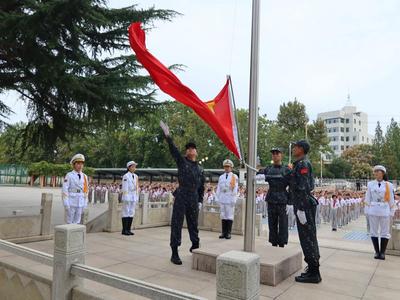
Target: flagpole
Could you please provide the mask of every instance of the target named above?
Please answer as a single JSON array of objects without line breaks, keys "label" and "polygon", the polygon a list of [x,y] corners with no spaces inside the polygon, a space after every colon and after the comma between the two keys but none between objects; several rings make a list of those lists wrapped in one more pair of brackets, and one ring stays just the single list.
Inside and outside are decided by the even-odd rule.
[{"label": "flagpole", "polygon": [[251,51],[250,74],[249,101],[249,121],[248,144],[248,154],[247,179],[246,190],[247,190],[245,219],[244,242],[244,251],[249,252],[255,252],[255,194],[256,190],[255,181],[255,173],[254,168],[256,168],[257,150],[258,99],[258,79],[259,37],[259,28],[260,6],[260,0],[252,0],[252,18],[251,41]]}]

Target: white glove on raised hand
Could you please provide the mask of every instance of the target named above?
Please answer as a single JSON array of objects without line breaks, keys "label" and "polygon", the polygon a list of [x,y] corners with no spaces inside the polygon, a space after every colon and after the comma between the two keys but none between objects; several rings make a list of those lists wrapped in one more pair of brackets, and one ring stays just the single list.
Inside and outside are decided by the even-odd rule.
[{"label": "white glove on raised hand", "polygon": [[286,205],[286,214],[288,215],[290,211],[290,209],[294,206],[292,205]]},{"label": "white glove on raised hand", "polygon": [[163,131],[164,134],[167,138],[170,134],[170,133],[168,125],[166,124],[161,120],[160,122],[160,126]]},{"label": "white glove on raised hand", "polygon": [[297,211],[297,216],[301,224],[304,225],[307,223],[306,215],[304,211],[300,210]]}]

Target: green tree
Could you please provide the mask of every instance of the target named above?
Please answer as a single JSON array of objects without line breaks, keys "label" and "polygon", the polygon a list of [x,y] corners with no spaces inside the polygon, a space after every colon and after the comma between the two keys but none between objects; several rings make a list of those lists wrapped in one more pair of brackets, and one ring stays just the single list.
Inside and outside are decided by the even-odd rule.
[{"label": "green tree", "polygon": [[380,163],[385,165],[387,167],[388,175],[391,179],[396,179],[400,177],[400,128],[398,123],[392,118],[390,125],[388,126],[384,140],[385,140],[384,144],[382,148],[382,160]]},{"label": "green tree", "polygon": [[[131,121],[151,109],[154,102],[154,90],[149,77],[141,74],[141,69],[129,47],[127,29],[131,22],[142,21],[148,29],[154,20],[170,20],[176,13],[169,10],[159,10],[154,8],[140,9],[135,5],[119,9],[108,8],[105,0],[41,1],[37,0],[27,1],[11,0],[0,2],[0,91],[13,90],[17,92],[21,99],[27,103],[29,114],[29,122],[25,129],[24,141],[25,146],[34,143],[46,150],[48,157],[54,157],[54,150],[59,139],[63,141],[72,136],[83,136],[94,128]],[[0,116],[4,116],[9,110],[0,101]]]},{"label": "green tree", "polygon": [[308,123],[309,119],[306,113],[305,105],[299,102],[298,102],[296,98],[293,102],[289,101],[288,103],[283,103],[280,107],[279,112],[277,116],[277,124],[283,132],[289,134],[296,135],[296,133],[300,133],[304,139],[306,126]]},{"label": "green tree", "polygon": [[354,178],[370,178],[372,175],[372,168],[374,157],[373,150],[373,146],[365,144],[356,145],[347,149],[343,152],[341,157],[349,164],[352,166],[350,173],[350,176]]},{"label": "green tree", "polygon": [[348,178],[352,169],[352,165],[349,163],[344,159],[339,157],[340,158],[334,158],[331,163],[327,166],[327,168],[330,174],[335,178]]},{"label": "green tree", "polygon": [[377,125],[375,130],[375,134],[373,142],[373,150],[374,158],[373,163],[374,165],[383,163],[383,148],[385,144],[385,140],[381,126],[379,121],[378,120]]}]

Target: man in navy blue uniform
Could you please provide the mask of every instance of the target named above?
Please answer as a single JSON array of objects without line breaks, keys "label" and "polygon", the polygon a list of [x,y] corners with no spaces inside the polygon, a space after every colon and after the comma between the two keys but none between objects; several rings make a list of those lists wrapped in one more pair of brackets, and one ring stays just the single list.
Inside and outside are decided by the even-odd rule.
[{"label": "man in navy blue uniform", "polygon": [[169,127],[161,120],[160,125],[167,140],[170,152],[177,165],[178,171],[178,177],[179,187],[173,193],[175,197],[171,222],[171,229],[170,244],[172,252],[171,262],[178,265],[183,264],[178,253],[178,248],[181,244],[181,236],[184,217],[186,217],[187,225],[192,246],[189,251],[199,248],[198,223],[199,208],[201,207],[204,195],[204,189],[205,179],[203,170],[196,161],[197,155],[197,149],[195,143],[189,143],[185,145],[186,153],[183,157],[170,136]]}]

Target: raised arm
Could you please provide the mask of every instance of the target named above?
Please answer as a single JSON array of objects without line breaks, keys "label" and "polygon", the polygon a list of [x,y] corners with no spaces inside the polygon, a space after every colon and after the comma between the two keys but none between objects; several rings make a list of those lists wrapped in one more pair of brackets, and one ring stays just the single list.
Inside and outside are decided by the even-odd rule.
[{"label": "raised arm", "polygon": [[165,137],[169,147],[170,152],[172,156],[176,162],[178,166],[183,162],[183,158],[173,141],[170,135],[169,126],[162,121],[160,121],[160,126],[163,131]]}]

